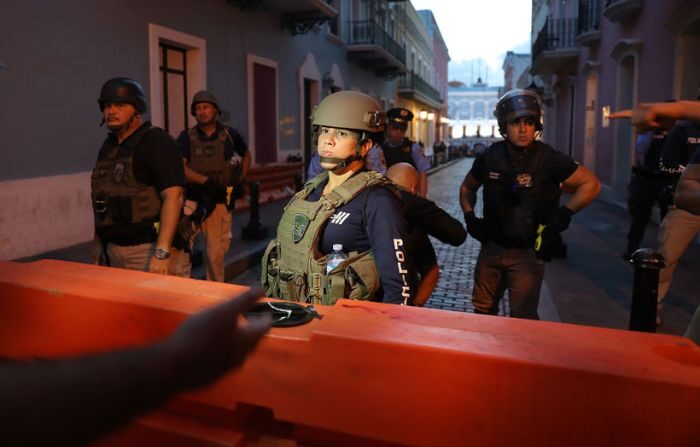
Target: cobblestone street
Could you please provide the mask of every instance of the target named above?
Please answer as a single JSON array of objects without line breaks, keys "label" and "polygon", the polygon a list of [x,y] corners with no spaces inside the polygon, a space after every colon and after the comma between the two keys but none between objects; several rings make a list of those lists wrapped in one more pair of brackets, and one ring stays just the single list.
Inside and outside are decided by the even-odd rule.
[{"label": "cobblestone street", "polygon": [[[540,317],[544,320],[621,329],[627,329],[632,292],[633,267],[619,257],[624,250],[629,219],[627,211],[623,207],[598,200],[574,217],[571,227],[563,234],[568,248],[568,258],[557,259],[547,264],[539,307]],[[453,311],[472,312],[471,296],[475,266],[481,244],[469,236],[462,246],[454,247],[432,239],[440,265],[441,275],[437,286],[426,307]],[[657,331],[662,333],[682,334],[700,300],[695,287],[695,273],[700,257],[700,247],[693,243],[679,263],[661,316],[663,322]],[[459,201],[459,187],[474,160],[466,157],[429,175],[429,198],[461,222],[463,217]],[[260,267],[256,266],[233,278],[230,282],[238,284],[260,285]],[[657,225],[650,223],[643,247],[656,248]],[[500,314],[508,314],[507,296],[501,303]],[[477,205],[477,214],[481,215],[481,200]]]}]

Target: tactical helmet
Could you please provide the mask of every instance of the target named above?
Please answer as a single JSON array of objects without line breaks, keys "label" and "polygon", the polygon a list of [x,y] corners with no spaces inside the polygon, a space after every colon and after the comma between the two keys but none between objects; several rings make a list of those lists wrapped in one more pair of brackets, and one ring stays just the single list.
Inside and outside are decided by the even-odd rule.
[{"label": "tactical helmet", "polygon": [[129,78],[118,77],[120,78],[112,78],[103,84],[98,101],[100,111],[104,111],[104,104],[107,102],[131,104],[137,111],[142,114],[148,110],[147,101],[143,88],[138,82]]},{"label": "tactical helmet", "polygon": [[368,95],[353,91],[341,91],[332,94],[323,99],[312,113],[312,126],[322,126],[354,130],[364,133],[378,133],[384,130],[385,117],[378,102]]},{"label": "tactical helmet", "polygon": [[220,112],[220,108],[216,96],[211,92],[207,90],[201,90],[196,93],[193,97],[191,105],[191,112],[192,116],[196,116],[195,110],[195,106],[199,103],[210,103]]},{"label": "tactical helmet", "polygon": [[536,118],[536,130],[541,131],[542,129],[541,119],[542,113],[542,107],[540,97],[535,93],[529,90],[523,89],[512,89],[506,93],[499,99],[493,112],[497,120],[501,134],[505,134],[508,119],[513,120],[522,117],[531,116]]}]

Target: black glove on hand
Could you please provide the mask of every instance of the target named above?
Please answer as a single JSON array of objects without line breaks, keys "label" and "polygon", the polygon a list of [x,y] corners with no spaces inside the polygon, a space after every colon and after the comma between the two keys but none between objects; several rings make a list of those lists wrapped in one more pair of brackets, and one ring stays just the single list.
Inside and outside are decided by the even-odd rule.
[{"label": "black glove on hand", "polygon": [[203,185],[204,192],[219,203],[224,202],[226,198],[226,187],[217,182],[216,180],[209,176]]},{"label": "black glove on hand", "polygon": [[467,232],[475,239],[482,243],[486,240],[486,235],[484,225],[484,219],[476,217],[473,211],[463,213],[464,217],[467,228]]},{"label": "black glove on hand", "polygon": [[561,205],[556,211],[552,217],[547,227],[547,232],[553,232],[560,233],[566,230],[570,226],[571,219],[574,214],[567,206]]}]

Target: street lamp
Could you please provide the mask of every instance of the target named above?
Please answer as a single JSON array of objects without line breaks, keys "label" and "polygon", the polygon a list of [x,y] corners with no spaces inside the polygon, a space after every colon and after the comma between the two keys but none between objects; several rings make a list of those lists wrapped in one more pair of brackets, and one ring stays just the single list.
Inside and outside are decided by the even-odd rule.
[{"label": "street lamp", "polygon": [[421,110],[419,114],[420,119],[422,120],[426,120],[428,116],[428,112],[425,110]]},{"label": "street lamp", "polygon": [[433,112],[429,112],[428,114],[427,112],[427,117],[428,121],[433,121],[435,117],[434,113]]}]

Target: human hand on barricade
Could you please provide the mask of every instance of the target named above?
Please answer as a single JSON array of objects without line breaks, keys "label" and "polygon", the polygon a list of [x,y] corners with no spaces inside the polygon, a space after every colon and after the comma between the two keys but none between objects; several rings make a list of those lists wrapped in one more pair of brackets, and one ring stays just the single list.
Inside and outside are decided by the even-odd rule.
[{"label": "human hand on barricade", "polygon": [[249,318],[245,323],[241,315],[264,293],[258,289],[251,289],[243,295],[208,309],[187,319],[164,344],[170,363],[170,371],[174,374],[177,388],[184,389],[195,389],[210,383],[232,368],[240,367],[270,327],[271,321],[269,317]]}]

